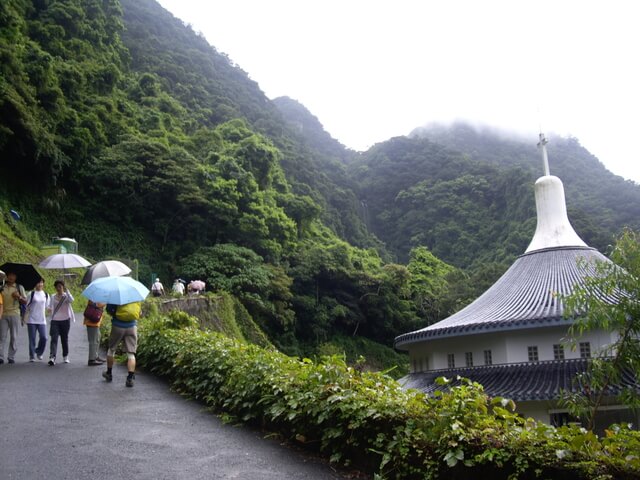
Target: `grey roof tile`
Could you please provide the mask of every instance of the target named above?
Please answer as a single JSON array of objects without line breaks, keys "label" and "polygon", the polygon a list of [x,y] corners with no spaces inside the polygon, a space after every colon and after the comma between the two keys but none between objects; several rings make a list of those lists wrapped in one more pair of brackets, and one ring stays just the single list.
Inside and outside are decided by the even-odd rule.
[{"label": "grey roof tile", "polygon": [[[436,378],[443,376],[453,380],[448,386],[455,386],[461,384],[457,377],[467,378],[482,385],[489,396],[509,398],[515,401],[546,400],[553,400],[559,397],[561,388],[575,393],[583,387],[578,381],[577,375],[586,371],[589,359],[570,359],[567,360],[481,366],[431,371],[420,373],[412,373],[400,380],[404,388],[414,388],[429,394],[448,388],[440,386],[434,382]],[[640,385],[638,377],[631,370],[624,370],[621,381],[607,390],[606,395],[618,395],[622,389],[630,387],[640,393]]]},{"label": "grey roof tile", "polygon": [[[589,247],[557,247],[555,248],[539,250],[521,255],[495,284],[468,306],[447,318],[425,328],[398,336],[394,343],[396,348],[406,348],[405,345],[430,338],[455,336],[492,331],[508,330],[566,323],[564,317],[564,306],[561,296],[571,294],[577,284],[581,284],[587,276],[596,275],[595,261],[610,262],[607,258],[596,250]],[[617,300],[612,297],[607,299],[613,303]]]}]

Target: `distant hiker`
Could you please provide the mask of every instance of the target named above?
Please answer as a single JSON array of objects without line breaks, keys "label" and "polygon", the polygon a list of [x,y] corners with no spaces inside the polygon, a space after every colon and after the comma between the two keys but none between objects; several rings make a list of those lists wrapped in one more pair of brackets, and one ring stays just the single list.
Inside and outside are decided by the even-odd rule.
[{"label": "distant hiker", "polygon": [[133,302],[128,304],[118,306],[112,305],[107,305],[107,311],[112,317],[112,325],[107,354],[107,369],[102,375],[107,382],[112,382],[112,369],[116,350],[121,341],[124,343],[124,349],[127,354],[127,365],[128,375],[125,384],[128,387],[134,387],[135,376],[136,360],[135,356],[137,348],[137,320],[139,320],[141,315],[141,302]]},{"label": "distant hiker", "polygon": [[16,283],[16,273],[9,271],[6,274],[6,282],[2,292],[3,311],[0,320],[0,364],[4,364],[4,347],[6,338],[8,332],[10,338],[7,358],[9,364],[15,363],[14,357],[17,351],[17,341],[18,331],[21,321],[20,304],[25,305],[27,300],[23,286]]},{"label": "distant hiker", "polygon": [[105,360],[98,356],[101,335],[100,334],[100,328],[103,317],[106,304],[102,303],[94,303],[93,301],[89,300],[83,314],[84,318],[83,324],[86,326],[87,332],[87,337],[89,345],[88,366],[95,366],[103,364]]},{"label": "distant hiker", "polygon": [[50,330],[50,355],[48,365],[53,366],[56,360],[58,339],[60,336],[64,363],[70,363],[69,356],[69,349],[68,340],[71,322],[71,319],[75,320],[72,304],[74,299],[62,280],[55,280],[54,285],[56,291],[51,300],[51,306],[52,312]]},{"label": "distant hiker", "polygon": [[183,296],[185,291],[185,287],[183,283],[178,279],[176,279],[173,284],[172,288],[173,292],[178,294],[182,296],[182,294]]},{"label": "distant hiker", "polygon": [[[46,325],[46,313],[50,308],[51,300],[48,293],[44,292],[44,285],[45,281],[41,278],[39,282],[36,284],[35,288],[28,297],[25,314],[23,318],[27,325],[29,341],[29,361],[34,363],[36,356],[38,360],[42,360],[46,345],[47,340]],[[36,347],[36,337],[38,337],[38,342]]]},{"label": "distant hiker", "polygon": [[154,297],[158,297],[165,294],[164,289],[164,288],[159,278],[156,278],[155,281],[152,286],[151,290],[152,294]]}]

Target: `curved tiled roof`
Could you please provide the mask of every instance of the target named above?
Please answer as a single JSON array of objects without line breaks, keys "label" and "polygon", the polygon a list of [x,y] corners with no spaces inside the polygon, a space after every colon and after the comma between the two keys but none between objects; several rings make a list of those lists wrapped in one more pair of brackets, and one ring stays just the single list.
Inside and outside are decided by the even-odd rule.
[{"label": "curved tiled roof", "polygon": [[[558,398],[562,390],[577,392],[583,387],[576,380],[578,375],[587,371],[588,359],[572,359],[568,360],[482,366],[454,369],[432,371],[421,373],[412,373],[402,379],[403,388],[414,388],[431,395],[437,390],[442,390],[461,383],[456,380],[457,376],[463,377],[482,384],[486,393],[492,397],[500,396],[517,401],[544,400],[552,400]],[[620,394],[623,388],[632,387],[635,391],[640,392],[640,384],[636,375],[629,370],[624,370],[619,385],[611,386],[605,393],[612,396]],[[454,380],[445,387],[435,384],[435,379],[442,376]]]},{"label": "curved tiled roof", "polygon": [[468,306],[449,317],[425,328],[396,337],[394,344],[396,348],[405,349],[408,344],[432,338],[438,338],[489,332],[494,331],[548,326],[568,322],[563,318],[564,306],[559,295],[570,295],[576,285],[582,283],[585,277],[596,275],[595,261],[610,262],[606,257],[593,248],[578,246],[569,246],[537,250],[520,256],[495,284]]}]

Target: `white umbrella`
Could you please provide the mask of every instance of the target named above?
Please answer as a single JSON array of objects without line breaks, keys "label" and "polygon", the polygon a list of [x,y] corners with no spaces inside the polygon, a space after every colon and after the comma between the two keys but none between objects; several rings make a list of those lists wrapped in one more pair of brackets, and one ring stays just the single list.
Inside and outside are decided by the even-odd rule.
[{"label": "white umbrella", "polygon": [[131,273],[131,269],[125,264],[119,261],[113,260],[105,260],[97,263],[90,267],[85,274],[81,282],[82,285],[87,285],[98,278],[109,277],[115,277],[127,275]]},{"label": "white umbrella", "polygon": [[39,266],[46,269],[60,269],[83,268],[91,265],[91,263],[82,257],[76,254],[53,254],[42,261]]}]

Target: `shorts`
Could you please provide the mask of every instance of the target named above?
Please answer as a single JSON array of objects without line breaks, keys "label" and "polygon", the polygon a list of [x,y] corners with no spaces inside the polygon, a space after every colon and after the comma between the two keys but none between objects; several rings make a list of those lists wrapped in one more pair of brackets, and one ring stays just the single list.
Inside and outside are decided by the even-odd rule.
[{"label": "shorts", "polygon": [[115,352],[119,342],[123,340],[125,352],[135,354],[137,347],[137,326],[126,328],[119,327],[112,325],[109,341],[109,350]]}]

